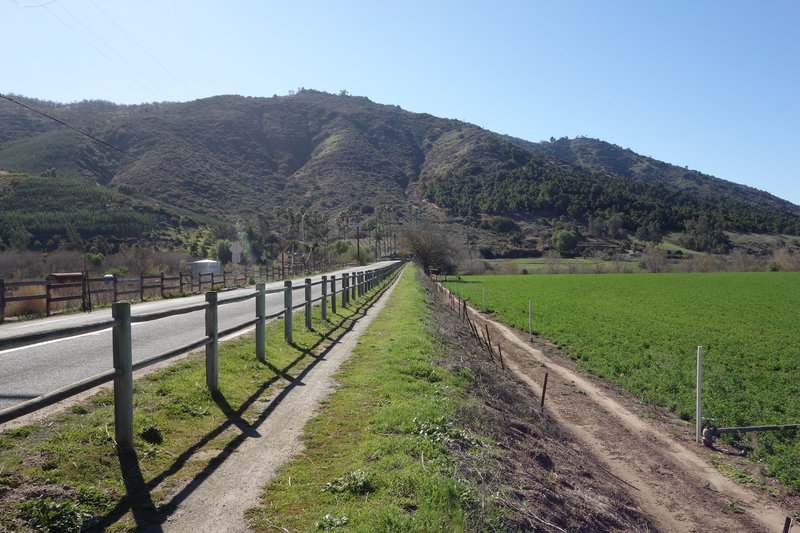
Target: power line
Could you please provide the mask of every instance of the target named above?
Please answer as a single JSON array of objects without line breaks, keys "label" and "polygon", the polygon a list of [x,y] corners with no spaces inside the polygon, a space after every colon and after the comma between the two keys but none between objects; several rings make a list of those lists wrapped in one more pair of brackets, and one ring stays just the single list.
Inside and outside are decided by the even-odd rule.
[{"label": "power line", "polygon": [[115,50],[112,46],[96,33],[79,18],[74,15],[67,9],[63,3],[59,3],[58,6],[63,10],[79,24],[92,36],[101,43],[126,64],[137,74],[158,90],[163,96],[167,96],[167,93],[154,81],[149,78],[124,56]]},{"label": "power line", "polygon": [[1,93],[0,94],[0,98],[4,99],[15,104],[27,109],[56,122],[72,130],[97,142],[113,149],[125,155],[132,156],[129,153],[115,146],[95,137],[88,133],[76,128],[65,122],[44,112],[41,111]]},{"label": "power line", "polygon": [[[98,53],[105,57],[107,61],[116,67],[126,75],[130,77],[144,89],[155,95],[158,95],[152,88],[147,86],[139,79],[124,68],[113,59],[109,55],[99,48],[82,33],[77,30],[58,15],[46,5],[43,5],[44,9],[52,16],[68,29],[74,33],[88,45]],[[75,18],[70,12],[61,6],[61,4],[56,4],[60,7],[68,14],[72,17]],[[93,35],[94,33],[90,31]]]},{"label": "power line", "polygon": [[192,97],[196,98],[196,96],[190,88],[188,87],[169,70],[154,56],[145,48],[131,35],[111,17],[111,16],[92,0],[89,2],[112,23],[118,29],[126,36],[141,50],[152,60],[164,70],[172,79],[183,87]]}]

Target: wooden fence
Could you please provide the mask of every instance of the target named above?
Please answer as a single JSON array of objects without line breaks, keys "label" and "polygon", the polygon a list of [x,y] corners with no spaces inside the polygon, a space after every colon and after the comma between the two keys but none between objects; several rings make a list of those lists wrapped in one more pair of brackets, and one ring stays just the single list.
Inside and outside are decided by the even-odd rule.
[{"label": "wooden fence", "polygon": [[[53,311],[79,308],[89,312],[96,307],[123,300],[143,300],[147,298],[159,298],[179,294],[195,294],[216,288],[228,288],[241,286],[259,281],[274,281],[311,274],[320,270],[305,270],[288,268],[274,265],[246,267],[242,272],[236,271],[219,274],[207,273],[194,277],[190,274],[180,273],[176,276],[165,276],[163,272],[157,275],[141,275],[135,278],[122,279],[114,275],[91,277],[85,273],[56,273],[48,275],[45,280],[29,281],[7,281],[0,278],[0,325],[5,321],[8,304],[18,302],[37,302],[32,308],[19,310],[12,315],[41,314],[50,317]],[[326,267],[332,269],[346,268],[355,264],[337,264]]]},{"label": "wooden fence", "polygon": [[[112,318],[92,324],[49,330],[37,333],[16,335],[0,339],[0,351],[26,346],[44,341],[68,338],[87,333],[111,329],[112,341],[112,367],[102,373],[40,396],[0,410],[0,425],[100,385],[114,381],[114,410],[115,440],[119,449],[130,450],[133,445],[133,372],[152,365],[204,347],[206,352],[206,385],[211,390],[218,390],[218,346],[220,338],[256,326],[255,349],[257,360],[266,362],[264,327],[267,319],[283,317],[285,322],[284,341],[292,343],[292,315],[295,310],[304,309],[306,329],[311,329],[311,306],[320,302],[324,319],[329,305],[335,313],[337,294],[342,307],[347,307],[370,291],[389,283],[403,263],[396,262],[380,268],[341,274],[338,289],[336,275],[323,275],[317,283],[306,277],[304,283],[295,285],[288,279],[281,288],[267,289],[264,283],[257,284],[253,293],[221,300],[215,290],[206,293],[205,303],[132,316],[129,302],[115,302],[112,307]],[[183,346],[133,362],[132,358],[131,323],[144,323],[201,310],[205,310],[205,335]],[[219,328],[219,306],[255,299],[255,318],[222,331]],[[265,301],[266,295],[283,293],[283,306],[278,312],[267,316]],[[321,285],[322,297],[312,298],[311,287]],[[293,299],[293,291],[303,289],[303,299],[297,304]]]}]

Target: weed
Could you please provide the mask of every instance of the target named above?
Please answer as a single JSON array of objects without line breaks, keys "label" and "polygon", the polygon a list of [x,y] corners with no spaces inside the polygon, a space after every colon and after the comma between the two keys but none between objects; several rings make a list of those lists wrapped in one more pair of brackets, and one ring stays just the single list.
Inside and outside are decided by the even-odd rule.
[{"label": "weed", "polygon": [[336,517],[330,514],[326,514],[320,521],[316,522],[317,529],[321,529],[327,531],[340,527],[347,525],[349,520],[346,514],[342,514],[340,517]]},{"label": "weed", "polygon": [[366,494],[374,490],[373,485],[366,473],[361,470],[357,470],[337,478],[327,484],[323,491],[327,491],[333,493],[347,493],[355,495]]},{"label": "weed", "polygon": [[86,512],[75,502],[68,500],[60,502],[56,502],[48,498],[31,500],[18,504],[19,515],[26,521],[28,525],[40,531],[66,533],[76,533],[80,531],[83,523],[90,515]]}]

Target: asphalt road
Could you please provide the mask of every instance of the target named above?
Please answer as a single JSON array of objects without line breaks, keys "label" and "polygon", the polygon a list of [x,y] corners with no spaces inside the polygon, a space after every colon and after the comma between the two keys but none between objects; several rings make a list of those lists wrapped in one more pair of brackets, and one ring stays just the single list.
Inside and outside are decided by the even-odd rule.
[{"label": "asphalt road", "polygon": [[[63,387],[108,370],[112,367],[111,328],[97,332],[0,351],[0,409],[5,408]],[[148,322],[132,324],[132,345],[134,362],[192,342],[205,336],[204,310]],[[111,309],[0,325],[0,339],[18,335],[101,322],[111,318]],[[219,306],[219,331],[225,330],[255,318],[255,298]],[[145,302],[132,305],[131,310],[133,316],[203,303],[206,296],[199,295],[185,298]],[[283,308],[283,292],[266,296],[267,315],[275,314]],[[255,293],[254,287],[219,292],[218,298],[220,303],[240,295]],[[328,273],[337,275],[337,290],[341,289],[340,275],[345,272],[375,269],[392,263],[384,262],[372,265]],[[303,279],[294,281],[293,304],[304,301]],[[321,286],[317,285],[312,288],[312,299],[321,296]],[[283,287],[283,282],[267,283],[267,289]],[[320,281],[321,276],[314,276],[312,282]]]}]

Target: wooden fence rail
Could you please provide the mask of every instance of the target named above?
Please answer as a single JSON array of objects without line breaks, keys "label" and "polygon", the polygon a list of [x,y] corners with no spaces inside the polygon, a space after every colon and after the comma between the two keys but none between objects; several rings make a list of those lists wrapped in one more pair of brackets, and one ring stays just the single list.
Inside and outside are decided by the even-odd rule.
[{"label": "wooden fence rail", "polygon": [[[137,299],[142,301],[147,297],[165,297],[180,294],[197,294],[215,287],[227,288],[243,286],[249,283],[276,281],[292,277],[307,275],[320,271],[285,268],[275,264],[248,267],[243,270],[219,274],[207,273],[194,277],[190,274],[180,273],[176,276],[167,276],[162,272],[156,275],[141,275],[137,278],[122,279],[115,275],[108,275],[101,277],[91,277],[84,273],[51,274],[45,280],[23,281],[8,281],[0,278],[0,325],[5,321],[8,303],[38,301],[43,302],[43,309],[26,314],[41,314],[50,317],[54,309],[53,303],[68,302],[66,308],[90,311],[96,307],[119,301],[120,296],[129,296],[126,300]],[[348,264],[329,265],[330,270],[356,265]],[[19,294],[30,290],[39,291],[34,294]]]},{"label": "wooden fence rail", "polygon": [[[112,368],[102,373],[40,396],[0,410],[0,424],[13,420],[110,381],[114,382],[114,411],[115,439],[120,450],[130,450],[133,446],[133,372],[159,362],[205,347],[206,363],[206,385],[211,390],[218,390],[218,339],[256,325],[256,358],[261,361],[266,361],[264,334],[265,320],[283,315],[286,323],[285,342],[292,343],[292,310],[305,306],[306,327],[310,329],[311,304],[321,301],[326,305],[329,297],[335,309],[336,294],[341,294],[341,304],[344,308],[349,301],[347,280],[351,280],[353,292],[357,289],[361,295],[389,280],[403,263],[396,262],[380,268],[356,273],[341,273],[341,289],[336,289],[335,275],[323,276],[320,281],[313,283],[308,278],[302,285],[293,285],[291,280],[284,281],[284,287],[267,290],[263,282],[256,284],[254,293],[222,300],[216,291],[207,291],[204,303],[131,317],[130,302],[115,302],[112,306],[112,318],[99,323],[76,327],[55,329],[39,333],[18,335],[0,339],[0,351],[55,339],[67,338],[89,332],[112,329]],[[133,362],[132,357],[131,324],[152,321],[205,309],[205,335],[183,346]],[[220,306],[250,299],[255,299],[255,318],[222,331],[218,327]],[[268,317],[265,312],[265,295],[284,293],[284,308]],[[304,288],[304,301],[292,306],[292,293],[300,287]],[[312,300],[310,286],[322,284],[324,288],[322,297]]]}]

